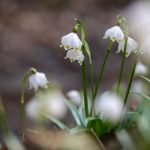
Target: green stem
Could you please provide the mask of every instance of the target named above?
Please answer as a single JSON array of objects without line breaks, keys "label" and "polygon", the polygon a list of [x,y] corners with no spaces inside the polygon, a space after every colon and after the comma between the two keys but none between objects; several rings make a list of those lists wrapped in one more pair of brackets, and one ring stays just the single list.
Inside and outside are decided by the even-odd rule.
[{"label": "green stem", "polygon": [[123,75],[124,66],[125,62],[126,55],[126,51],[128,38],[125,38],[124,52],[122,56],[122,60],[121,67],[119,75],[119,79],[117,85],[117,93],[120,94],[120,86],[122,81]]},{"label": "green stem", "polygon": [[137,62],[137,58],[133,65],[132,72],[131,70],[131,75],[129,81],[126,93],[124,100],[124,105],[126,105],[128,98],[131,86],[133,79],[136,67]]},{"label": "green stem", "polygon": [[85,61],[83,61],[82,66],[82,76],[83,86],[84,98],[84,102],[85,114],[87,118],[89,114],[88,113],[88,102],[87,95],[87,91],[86,86],[87,88],[86,77],[86,66]]},{"label": "green stem", "polygon": [[94,94],[94,87],[93,74],[93,70],[92,63],[90,63],[90,77],[92,90],[92,100],[93,102]]},{"label": "green stem", "polygon": [[100,70],[97,82],[96,81],[96,86],[93,96],[92,100],[92,104],[91,108],[90,115],[92,115],[94,107],[95,100],[98,90],[99,89],[103,74],[105,66],[106,66],[106,64],[110,51],[110,50],[112,46],[112,41],[110,41],[107,51],[106,55],[105,56],[104,60],[100,69]]},{"label": "green stem", "polygon": [[22,140],[24,140],[24,136],[25,122],[25,112],[24,101],[25,89],[26,83],[30,75],[35,73],[36,71],[36,69],[32,68],[28,70],[24,76],[21,83],[21,94],[20,109],[20,133]]},{"label": "green stem", "polygon": [[[86,75],[86,68],[85,59],[82,64],[82,77],[83,87],[84,97],[84,101],[85,115],[87,118],[89,115],[88,109],[88,105],[87,90]],[[86,43],[85,38],[85,30],[83,25],[77,18],[76,21],[77,23],[74,29],[72,30],[75,32],[79,31],[78,30],[79,27],[81,33],[82,47],[81,49],[83,53],[84,56],[85,54],[85,49],[86,51],[85,46]],[[75,28],[76,31],[74,31]]]},{"label": "green stem", "polygon": [[112,41],[110,41],[107,51],[106,55],[105,56],[104,60],[102,64],[102,66],[99,73],[98,79],[96,83],[96,86],[94,94],[94,100],[96,97],[97,93],[100,86],[101,81],[103,76],[104,68],[105,68],[108,57],[108,56],[110,52],[110,50],[112,46]]}]

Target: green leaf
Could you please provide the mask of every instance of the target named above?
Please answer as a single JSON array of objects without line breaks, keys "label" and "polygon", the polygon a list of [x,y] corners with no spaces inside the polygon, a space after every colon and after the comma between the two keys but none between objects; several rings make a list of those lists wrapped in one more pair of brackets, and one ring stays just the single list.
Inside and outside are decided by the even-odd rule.
[{"label": "green leaf", "polygon": [[132,124],[137,118],[138,116],[139,118],[139,116],[142,112],[145,106],[146,101],[145,100],[144,98],[138,105],[134,112],[130,113],[128,113],[129,115],[125,123],[124,124],[124,128],[129,128]]},{"label": "green leaf", "polygon": [[84,126],[84,122],[83,124],[82,119],[75,105],[71,102],[67,100],[65,100],[66,103],[74,118],[78,126]]},{"label": "green leaf", "polygon": [[92,128],[98,136],[101,136],[105,133],[110,131],[111,127],[110,123],[106,122],[104,122],[100,119],[98,118],[96,119],[92,118],[94,119],[90,118],[93,120],[89,120],[88,124],[87,125],[90,130]]},{"label": "green leaf", "polygon": [[92,121],[95,120],[100,118],[92,117],[87,117],[86,120],[86,125],[87,125],[89,121]]},{"label": "green leaf", "polygon": [[56,118],[51,116],[49,116],[45,114],[42,115],[49,119],[60,128],[62,129],[66,129],[69,130],[69,128],[63,123]]},{"label": "green leaf", "polygon": [[71,134],[76,134],[82,132],[86,132],[90,131],[88,128],[84,127],[77,127],[70,129],[70,131]]},{"label": "green leaf", "polygon": [[131,91],[133,92],[130,92],[130,93],[138,95],[144,98],[145,101],[150,101],[150,97],[144,94],[135,92]]},{"label": "green leaf", "polygon": [[141,75],[138,75],[145,80],[150,83],[150,79],[147,78]]}]

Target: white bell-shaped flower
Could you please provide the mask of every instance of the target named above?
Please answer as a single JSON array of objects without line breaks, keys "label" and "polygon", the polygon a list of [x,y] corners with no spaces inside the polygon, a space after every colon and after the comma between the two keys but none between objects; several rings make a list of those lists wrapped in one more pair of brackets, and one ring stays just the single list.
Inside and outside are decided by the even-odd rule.
[{"label": "white bell-shaped flower", "polygon": [[[129,37],[128,38],[126,52],[126,57],[128,57],[131,53],[132,52],[136,52],[137,50],[138,45],[136,41]],[[116,53],[120,53],[118,52],[123,51],[124,53],[125,40],[124,40],[120,42],[119,41],[118,50]]]},{"label": "white bell-shaped flower", "polygon": [[61,46],[63,46],[65,50],[73,49],[80,50],[81,50],[82,43],[77,34],[73,32],[70,33],[62,37],[61,42]]},{"label": "white bell-shaped flower", "polygon": [[119,26],[115,26],[111,28],[107,30],[106,30],[105,34],[103,38],[105,39],[110,38],[111,41],[112,39],[113,43],[115,41],[119,42],[123,41],[125,36],[123,32]]},{"label": "white bell-shaped flower", "polygon": [[141,74],[142,75],[146,75],[148,72],[148,67],[141,63],[139,63],[136,65],[135,74],[136,75],[140,75]]},{"label": "white bell-shaped flower", "polygon": [[123,100],[116,94],[112,92],[106,92],[103,94],[99,97],[98,97],[96,105],[96,110],[99,114],[100,112],[100,118],[103,120],[108,120],[112,122],[117,122],[121,117],[123,113]]},{"label": "white bell-shaped flower", "polygon": [[40,72],[37,72],[33,74],[29,77],[29,88],[32,89],[32,87],[35,91],[38,90],[39,87],[43,88],[47,87],[48,80],[47,79],[45,74]]},{"label": "white bell-shaped flower", "polygon": [[78,106],[81,104],[81,97],[79,91],[75,90],[70,90],[67,94],[68,97],[72,102]]},{"label": "white bell-shaped flower", "polygon": [[75,62],[73,61],[77,60],[79,64],[83,64],[82,63],[84,60],[84,56],[81,50],[72,49],[71,51],[70,49],[67,53],[67,54],[65,58],[69,58],[71,62]]}]

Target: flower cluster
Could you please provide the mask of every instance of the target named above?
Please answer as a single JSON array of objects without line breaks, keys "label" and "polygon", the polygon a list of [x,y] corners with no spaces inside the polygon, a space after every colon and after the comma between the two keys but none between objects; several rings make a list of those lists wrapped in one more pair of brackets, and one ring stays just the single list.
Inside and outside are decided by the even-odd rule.
[{"label": "flower cluster", "polygon": [[73,61],[77,60],[79,64],[83,64],[82,63],[84,60],[84,56],[81,49],[82,45],[82,43],[77,34],[73,32],[70,33],[62,37],[61,42],[61,46],[64,47],[65,50],[67,50],[67,53],[65,58],[69,58],[71,62],[75,62]]},{"label": "flower cluster", "polygon": [[[119,43],[118,48],[117,54],[118,53],[121,51],[125,52],[124,51],[125,41],[125,36],[123,32],[119,26],[115,26],[111,28],[107,30],[106,30],[105,34],[103,38],[105,39],[110,38],[110,40],[114,41],[112,42],[117,41]],[[130,37],[128,37],[127,42],[126,53],[126,57],[128,57],[131,53],[132,52],[136,52],[138,46],[137,42]]]}]

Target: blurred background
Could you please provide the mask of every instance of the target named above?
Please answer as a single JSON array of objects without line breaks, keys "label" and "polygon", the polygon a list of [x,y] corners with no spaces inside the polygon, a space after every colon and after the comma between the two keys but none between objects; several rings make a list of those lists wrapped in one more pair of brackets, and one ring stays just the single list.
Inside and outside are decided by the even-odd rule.
[{"label": "blurred background", "polygon": [[[150,8],[149,1],[139,0],[65,0],[0,0],[0,94],[2,98],[11,127],[15,131],[18,127],[18,121],[20,94],[20,86],[21,80],[24,74],[30,67],[34,67],[41,72],[45,72],[50,81],[57,81],[60,85],[64,93],[71,89],[75,89],[79,90],[82,88],[81,71],[81,67],[76,63],[72,63],[68,60],[64,60],[65,55],[65,51],[60,47],[61,37],[66,34],[72,31],[72,28],[75,24],[75,18],[79,18],[84,23],[87,34],[87,40],[91,48],[94,68],[94,79],[97,79],[99,69],[106,51],[108,40],[103,40],[103,37],[105,30],[115,25],[117,15],[123,15],[127,20],[129,25],[130,35],[133,38],[138,41],[142,39],[144,34],[150,32],[149,26],[150,20]],[[112,88],[112,84],[114,84],[118,78],[118,73],[120,68],[121,54],[116,55],[115,51],[118,49],[114,46],[108,61],[102,83],[102,91]],[[128,64],[126,64],[125,79],[128,79],[128,71],[130,70],[129,61],[132,64],[133,55],[128,58]],[[148,65],[150,53],[145,53],[147,54],[139,57],[143,58],[142,62]],[[26,98],[26,102],[28,102],[32,96],[32,92],[27,89]]]}]

